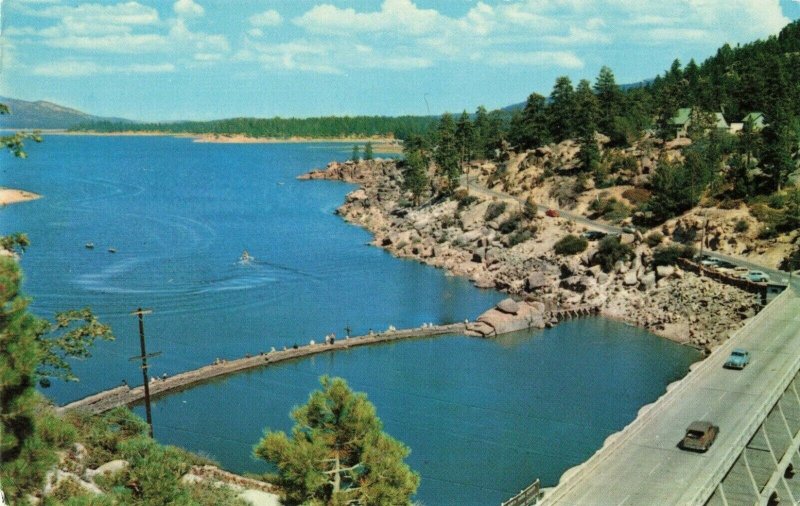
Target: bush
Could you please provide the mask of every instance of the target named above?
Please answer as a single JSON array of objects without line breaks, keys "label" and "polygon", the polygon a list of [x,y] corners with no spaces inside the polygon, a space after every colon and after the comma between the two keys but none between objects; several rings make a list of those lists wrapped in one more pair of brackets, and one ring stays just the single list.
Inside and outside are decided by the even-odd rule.
[{"label": "bush", "polygon": [[631,209],[623,203],[612,197],[610,198],[604,198],[600,197],[592,202],[589,206],[590,210],[594,211],[597,217],[600,217],[612,222],[617,223],[630,216]]},{"label": "bush", "polygon": [[613,269],[615,264],[619,261],[623,261],[632,259],[634,255],[632,248],[628,245],[622,245],[618,236],[607,236],[600,241],[598,249],[593,258],[593,263],[602,267],[605,272],[609,272]]},{"label": "bush", "polygon": [[741,219],[736,222],[736,223],[734,227],[734,231],[738,233],[742,233],[746,232],[749,228],[749,224],[746,220],[742,219]]},{"label": "bush", "polygon": [[662,233],[656,231],[651,233],[645,237],[645,242],[649,247],[653,248],[659,245],[663,242],[664,236]]},{"label": "bush", "polygon": [[672,265],[676,264],[678,259],[681,258],[692,259],[696,254],[696,250],[693,246],[675,245],[656,248],[653,253],[653,260],[652,262],[654,266],[668,265]]},{"label": "bush", "polygon": [[516,231],[520,227],[522,220],[522,215],[517,213],[512,215],[506,220],[501,223],[499,227],[499,231],[504,234],[508,234]]},{"label": "bush", "polygon": [[630,202],[635,205],[639,205],[644,203],[648,201],[651,195],[649,191],[645,189],[636,187],[627,189],[621,195]]},{"label": "bush", "polygon": [[492,202],[488,206],[484,216],[485,221],[489,221],[493,220],[501,215],[505,212],[507,205],[505,202]]},{"label": "bush", "polygon": [[463,209],[468,207],[474,203],[481,200],[476,196],[469,194],[467,189],[459,189],[454,193],[453,197],[458,203],[458,209]]},{"label": "bush", "polygon": [[509,236],[509,247],[512,247],[516,245],[526,241],[534,237],[534,232],[528,229],[520,230],[515,232]]},{"label": "bush", "polygon": [[554,248],[555,253],[562,255],[573,255],[585,251],[588,246],[588,241],[584,238],[570,234],[562,238],[557,242],[555,243]]}]

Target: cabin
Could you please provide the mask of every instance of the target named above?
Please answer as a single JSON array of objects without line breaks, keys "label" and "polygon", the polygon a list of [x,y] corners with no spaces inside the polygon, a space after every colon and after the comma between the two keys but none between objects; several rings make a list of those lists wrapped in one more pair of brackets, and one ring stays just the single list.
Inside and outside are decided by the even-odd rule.
[{"label": "cabin", "polygon": [[[680,108],[676,113],[668,122],[675,128],[675,134],[676,138],[684,137],[688,134],[688,129],[691,124],[692,118],[693,108]],[[712,113],[714,126],[720,130],[730,131],[730,126],[721,112]]]},{"label": "cabin", "polygon": [[754,132],[763,130],[766,126],[765,118],[763,112],[751,112],[742,119],[742,124],[743,124],[749,121],[752,122]]}]

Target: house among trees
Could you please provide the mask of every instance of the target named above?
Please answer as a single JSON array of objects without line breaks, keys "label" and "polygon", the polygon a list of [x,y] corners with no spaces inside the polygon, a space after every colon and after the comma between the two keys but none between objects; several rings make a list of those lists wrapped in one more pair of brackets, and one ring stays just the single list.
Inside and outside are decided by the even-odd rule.
[{"label": "house among trees", "polygon": [[752,125],[753,131],[759,131],[763,130],[766,126],[765,118],[763,112],[751,112],[744,117],[742,121],[743,124],[749,121],[753,124]]},{"label": "house among trees", "polygon": [[[676,113],[669,121],[669,122],[676,130],[675,137],[683,137],[687,136],[689,128],[692,122],[693,112],[693,108],[680,108]],[[711,120],[713,124],[717,129],[730,131],[731,128],[721,112],[711,113]],[[696,113],[700,113],[700,111],[696,111]]]}]

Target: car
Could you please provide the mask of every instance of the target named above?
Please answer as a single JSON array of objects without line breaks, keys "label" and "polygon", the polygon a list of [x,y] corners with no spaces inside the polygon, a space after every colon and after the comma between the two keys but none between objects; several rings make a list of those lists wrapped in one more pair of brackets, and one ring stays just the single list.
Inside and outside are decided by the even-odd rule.
[{"label": "car", "polygon": [[587,231],[582,234],[583,237],[590,241],[594,241],[599,240],[605,237],[606,237],[606,233],[600,231],[590,230],[591,231]]},{"label": "car", "polygon": [[690,424],[686,430],[686,434],[679,444],[680,448],[685,450],[701,452],[706,452],[713,444],[719,432],[719,427],[707,421],[695,421]]},{"label": "car", "polygon": [[705,255],[705,256],[701,257],[700,264],[707,267],[718,267],[720,263],[720,260],[716,258]]},{"label": "car", "polygon": [[746,274],[746,279],[752,282],[765,283],[769,282],[769,276],[761,271],[751,270]]},{"label": "car", "polygon": [[735,348],[737,349],[732,350],[731,354],[727,361],[725,362],[724,367],[730,369],[742,369],[749,364],[750,356],[748,351],[740,348]]},{"label": "car", "polygon": [[553,209],[549,209],[545,211],[545,214],[546,216],[556,218],[554,217],[559,217],[559,213],[557,210]]},{"label": "car", "polygon": [[718,260],[717,267],[723,269],[734,269],[738,266],[737,265],[730,262],[722,260]]},{"label": "car", "polygon": [[636,230],[634,227],[627,225],[629,226],[624,226],[622,227],[622,231],[623,233],[632,234],[636,232]]}]

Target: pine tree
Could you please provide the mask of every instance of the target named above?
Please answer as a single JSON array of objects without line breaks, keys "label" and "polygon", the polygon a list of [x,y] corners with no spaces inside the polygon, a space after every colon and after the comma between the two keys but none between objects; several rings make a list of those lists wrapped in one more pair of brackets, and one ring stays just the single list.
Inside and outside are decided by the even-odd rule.
[{"label": "pine tree", "polygon": [[473,125],[467,112],[463,111],[456,125],[455,130],[456,147],[459,155],[459,159],[461,164],[467,163],[472,160],[473,156],[474,137],[475,135]]},{"label": "pine tree", "polygon": [[360,150],[358,145],[353,145],[351,157],[351,160],[355,162],[359,162],[360,160]]},{"label": "pine tree", "polygon": [[570,79],[566,76],[560,76],[556,81],[550,96],[551,102],[548,108],[549,126],[550,133],[555,141],[559,142],[573,137],[575,132],[575,104],[573,87]]},{"label": "pine tree", "polygon": [[597,95],[599,115],[597,125],[599,130],[616,141],[620,136],[615,130],[615,119],[622,115],[624,104],[624,96],[615,81],[615,77],[611,69],[607,66],[603,66],[600,71],[595,84],[594,89]]},{"label": "pine tree", "polygon": [[373,160],[374,158],[373,148],[372,143],[368,141],[365,145],[364,150],[364,154],[363,159],[366,160]]},{"label": "pine tree", "polygon": [[363,505],[407,504],[419,485],[419,476],[410,469],[404,460],[409,454],[409,449],[382,431],[382,424],[375,411],[374,407],[363,393],[354,393],[343,379],[323,376],[321,380],[322,390],[314,391],[306,404],[295,409],[291,415],[295,423],[290,436],[282,432],[267,432],[264,437],[254,448],[255,455],[275,465],[279,471],[280,481],[290,504],[319,504],[334,505],[355,503]]},{"label": "pine tree", "polygon": [[509,135],[510,142],[519,150],[532,149],[543,145],[550,141],[550,136],[545,98],[539,94],[533,93],[528,98],[525,106],[521,113],[515,114],[512,120]]},{"label": "pine tree", "polygon": [[476,111],[473,126],[474,133],[473,138],[473,145],[472,150],[476,157],[481,158],[488,158],[487,152],[488,140],[490,133],[490,122],[486,108],[483,106],[479,106]]},{"label": "pine tree", "polygon": [[461,172],[459,164],[459,154],[457,149],[457,145],[455,129],[455,124],[451,115],[445,113],[441,118],[437,131],[437,146],[434,155],[434,159],[438,168],[438,173],[445,181],[445,190],[448,194],[453,192],[458,185]]},{"label": "pine tree", "polygon": [[417,149],[413,149],[410,151],[406,151],[405,155],[404,168],[403,174],[404,178],[403,187],[412,193],[415,205],[419,205],[422,198],[429,185],[429,180],[427,170],[427,163],[421,150]]},{"label": "pine tree", "polygon": [[592,91],[590,83],[586,80],[581,80],[578,86],[575,95],[575,109],[576,131],[580,149],[579,157],[584,170],[591,171],[596,168],[600,156],[599,151],[595,137],[599,107],[598,99]]}]

